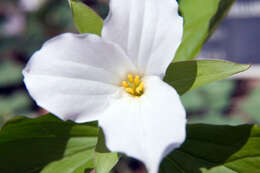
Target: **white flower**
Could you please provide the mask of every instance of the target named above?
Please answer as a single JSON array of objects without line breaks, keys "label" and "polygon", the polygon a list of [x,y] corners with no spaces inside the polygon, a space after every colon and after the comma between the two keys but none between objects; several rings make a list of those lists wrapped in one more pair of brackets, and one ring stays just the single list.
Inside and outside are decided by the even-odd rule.
[{"label": "white flower", "polygon": [[92,34],[74,34],[68,33],[60,35],[46,42],[40,50],[33,55],[23,72],[25,83],[32,97],[36,100],[37,104],[64,120],[72,120],[79,123],[97,120],[104,131],[108,148],[112,151],[122,152],[144,162],[150,173],[157,173],[160,162],[165,155],[182,144],[185,138],[185,126],[186,122],[185,111],[175,90],[162,80],[169,65],[182,39],[183,25],[183,20],[178,14],[178,3],[173,0],[110,0],[110,13],[104,24],[101,38]]}]

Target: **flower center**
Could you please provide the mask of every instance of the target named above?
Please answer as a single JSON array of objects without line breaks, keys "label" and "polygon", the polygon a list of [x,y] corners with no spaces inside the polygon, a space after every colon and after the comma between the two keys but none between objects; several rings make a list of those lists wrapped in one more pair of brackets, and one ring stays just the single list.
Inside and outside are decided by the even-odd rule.
[{"label": "flower center", "polygon": [[144,82],[142,82],[139,75],[135,75],[135,76],[131,74],[130,73],[127,77],[127,80],[122,81],[122,85],[127,93],[133,96],[140,97],[144,92]]}]

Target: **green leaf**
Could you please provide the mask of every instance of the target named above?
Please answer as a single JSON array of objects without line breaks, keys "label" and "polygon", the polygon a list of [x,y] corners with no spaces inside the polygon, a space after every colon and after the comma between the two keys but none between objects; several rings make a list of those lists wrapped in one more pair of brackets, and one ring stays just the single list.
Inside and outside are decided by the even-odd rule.
[{"label": "green leaf", "polygon": [[210,170],[210,171],[204,168],[201,169],[202,173],[238,173],[224,166],[218,166],[216,169],[214,168]]},{"label": "green leaf", "polygon": [[96,152],[95,155],[95,172],[98,173],[109,173],[114,166],[115,166],[118,161],[118,153],[111,152],[107,153],[102,153]]},{"label": "green leaf", "polygon": [[23,173],[27,172],[34,173],[38,172],[45,173],[56,173],[60,172],[65,173],[84,173],[85,168],[94,168],[95,147],[97,143],[98,130],[97,123],[91,123],[79,125],[69,121],[67,122],[62,121],[51,115],[47,115],[35,119],[23,118],[22,117],[11,120],[4,126],[0,132],[0,173]]},{"label": "green leaf", "polygon": [[[169,154],[162,162],[160,168],[160,173],[202,173],[248,173],[259,172],[260,168],[260,152],[259,148],[260,144],[260,127],[251,125],[233,126],[224,126],[210,125],[196,124],[196,125],[187,125],[187,137],[185,143],[178,149]],[[212,171],[206,172],[204,171],[213,167]]]},{"label": "green leaf", "polygon": [[218,5],[218,9],[215,15],[211,20],[210,25],[208,37],[210,37],[219,25],[223,19],[227,16],[228,13],[235,1],[236,0],[220,0],[219,4]]},{"label": "green leaf", "polygon": [[[84,124],[76,124],[70,121],[64,122],[51,115],[46,115],[35,119],[23,118],[22,117],[11,120],[4,126],[0,132],[0,173],[21,173],[28,172],[55,173],[59,172],[66,173],[84,173],[86,169],[91,169],[95,168],[96,173],[109,173],[111,169],[115,166],[118,161],[118,154],[109,152],[105,145],[105,140],[103,132],[97,126],[96,122]],[[13,163],[11,167],[9,163]]]},{"label": "green leaf", "polygon": [[170,64],[170,65],[167,70],[164,80],[166,82],[175,88],[180,95],[181,95],[188,91],[211,82],[221,79],[223,79],[234,74],[247,70],[250,66],[251,65],[247,65],[239,64],[227,61],[217,60],[200,60],[194,61],[196,60],[192,61],[185,61],[177,62]]},{"label": "green leaf", "polygon": [[179,0],[179,5],[180,11],[184,19],[184,30],[183,39],[181,44],[175,56],[174,61],[178,61],[189,60],[194,59],[200,51],[200,50],[204,43],[213,32],[224,17],[227,13],[231,6],[235,0],[208,0],[210,1],[204,0]]},{"label": "green leaf", "polygon": [[95,173],[109,173],[114,166],[115,166],[119,159],[118,153],[110,152],[108,148],[106,147],[105,142],[105,137],[102,129],[100,127],[98,138],[98,142],[96,146],[95,159]]},{"label": "green leaf", "polygon": [[90,33],[94,34],[101,35],[101,31],[103,26],[103,20],[99,15],[86,5],[81,2],[77,0],[69,0],[70,5],[72,10],[73,19],[76,27],[80,33]]}]

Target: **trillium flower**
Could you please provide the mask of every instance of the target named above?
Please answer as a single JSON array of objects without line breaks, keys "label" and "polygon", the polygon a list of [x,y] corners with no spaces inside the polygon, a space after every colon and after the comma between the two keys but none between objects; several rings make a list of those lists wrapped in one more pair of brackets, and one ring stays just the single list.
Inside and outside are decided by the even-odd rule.
[{"label": "trillium flower", "polygon": [[91,34],[78,34],[66,33],[58,36],[46,42],[31,58],[23,72],[25,84],[29,92],[39,105],[64,120],[70,120],[80,123],[98,120],[104,132],[107,146],[111,151],[121,152],[144,162],[149,172],[154,173],[158,172],[160,162],[168,153],[182,144],[185,138],[186,114],[176,90],[163,81],[166,70],[173,58],[182,38],[183,26],[183,20],[178,14],[178,3],[174,0],[110,0],[110,13],[104,23],[101,37]]}]

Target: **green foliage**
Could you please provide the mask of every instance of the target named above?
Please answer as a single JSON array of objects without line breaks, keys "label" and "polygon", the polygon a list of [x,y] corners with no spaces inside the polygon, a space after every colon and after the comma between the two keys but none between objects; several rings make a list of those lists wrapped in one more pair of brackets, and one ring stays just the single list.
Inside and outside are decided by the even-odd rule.
[{"label": "green foliage", "polygon": [[59,172],[66,173],[84,173],[86,169],[95,169],[97,173],[108,173],[118,161],[118,157],[117,153],[111,153],[107,150],[100,150],[105,148],[104,137],[100,133],[99,129],[96,122],[83,124],[77,124],[70,121],[64,122],[51,115],[47,115],[33,119],[19,117],[10,121],[4,126],[0,132],[0,173],[19,173],[30,172],[34,173],[38,172],[45,173],[55,173]]},{"label": "green foliage", "polygon": [[221,111],[230,104],[230,93],[231,95],[233,88],[234,90],[234,82],[231,80],[222,80],[220,81],[214,82],[207,85],[205,85],[183,95],[182,96],[181,98],[184,105],[189,111],[197,111],[202,109],[206,109],[212,111]]},{"label": "green foliage", "polygon": [[0,94],[0,110],[1,114],[9,114],[9,115],[13,114],[17,114],[28,113],[23,111],[23,108],[28,107],[31,105],[31,101],[29,97],[23,92],[17,92],[7,97],[5,96],[1,96]]},{"label": "green foliage", "polygon": [[111,153],[107,147],[106,147],[104,134],[102,129],[100,128],[98,136],[98,142],[96,146],[95,153],[95,173],[109,173],[114,166],[115,166],[119,159],[118,153],[112,152]]},{"label": "green foliage", "polygon": [[253,122],[255,122],[260,123],[259,109],[260,103],[260,90],[259,88],[255,88],[257,89],[252,90],[249,95],[248,97],[241,106],[241,109],[252,118]]},{"label": "green foliage", "polygon": [[118,161],[118,153],[111,152],[109,153],[102,153],[96,152],[95,155],[95,173],[109,173],[114,166],[115,166]]},{"label": "green foliage", "polygon": [[235,0],[220,0],[219,4],[218,5],[218,9],[215,15],[211,20],[209,29],[208,36],[211,36],[214,32],[223,19],[224,19],[232,6],[235,2]]},{"label": "green foliage", "polygon": [[210,169],[211,170],[208,170],[204,168],[201,169],[202,173],[239,173],[235,171],[233,171],[233,170],[228,168],[224,166],[218,166],[218,167]]},{"label": "green foliage", "polygon": [[82,2],[75,0],[69,0],[72,10],[73,18],[75,25],[80,33],[92,33],[94,34],[101,35],[101,32],[103,24],[103,19],[95,12],[90,8],[82,3]]},{"label": "green foliage", "polygon": [[193,92],[189,92],[181,96],[181,100],[186,110],[193,112],[194,111],[198,111],[204,108],[204,106],[205,108],[207,103],[206,100],[203,96],[201,92],[200,92],[204,86],[203,86],[199,88],[194,90]]},{"label": "green foliage", "polygon": [[9,119],[17,115],[25,114],[29,114],[31,111],[28,110],[31,108],[31,104],[32,102],[31,100],[26,93],[18,91],[11,95],[7,96],[0,95],[0,127]]},{"label": "green foliage", "polygon": [[212,111],[220,111],[224,108],[228,106],[230,106],[230,96],[234,87],[234,83],[230,80],[225,79],[220,82],[215,82],[208,85],[203,86],[203,88],[198,88],[199,92],[200,90],[201,95],[204,95],[205,101],[207,104],[207,108]]},{"label": "green foliage", "polygon": [[179,5],[180,11],[184,19],[184,33],[182,42],[175,56],[174,61],[190,60],[195,58],[199,52],[203,44],[216,28],[226,14],[229,9],[235,0],[212,0],[208,1],[202,0],[179,0]]},{"label": "green foliage", "polygon": [[21,75],[22,68],[23,67],[11,61],[6,61],[8,60],[1,62],[0,60],[0,87],[4,87],[12,84],[16,84],[20,82],[21,82],[22,78],[22,73]]},{"label": "green foliage", "polygon": [[234,126],[223,126],[209,125],[198,124],[194,125],[188,125],[187,130],[187,139],[180,149],[174,151],[165,158],[161,164],[160,173],[201,173],[200,169],[204,168],[202,173],[207,173],[206,169],[214,168],[209,173],[228,173],[239,172],[243,173],[256,172],[260,169],[260,152],[259,148],[260,142],[260,127],[251,125],[245,125],[233,127]]},{"label": "green foliage", "polygon": [[234,80],[221,80],[198,88],[181,96],[182,102],[188,114],[188,123],[200,123],[226,125],[237,125],[247,123],[240,115],[231,113],[223,114],[224,111],[231,107],[231,103],[232,99],[231,96],[234,89]]},{"label": "green foliage", "polygon": [[89,124],[77,125],[71,122],[64,122],[50,115],[46,115],[35,119],[21,118],[17,118],[8,122],[2,129],[0,135],[0,173],[10,173],[39,172],[41,169],[43,173],[54,173],[59,172],[68,173],[66,172],[75,173],[83,172],[85,168],[94,168],[94,158],[95,146],[97,142],[98,129],[96,124],[91,123]]},{"label": "green foliage", "polygon": [[251,65],[245,65],[233,63],[228,61],[216,60],[199,60],[195,61],[186,61],[171,63],[167,70],[164,80],[166,82],[175,88],[178,92],[181,95],[188,91],[214,81],[225,78],[234,74],[247,70],[250,66]]},{"label": "green foliage", "polygon": [[[109,153],[105,146],[105,142],[103,134],[99,129],[96,122],[84,124],[76,124],[70,121],[64,122],[50,115],[46,115],[35,119],[32,119],[19,117],[10,121],[4,126],[0,132],[0,173],[18,173],[31,172],[54,173],[58,172],[71,173],[83,173],[88,170],[94,168],[99,173],[108,173],[118,161],[118,157],[117,153]],[[160,173],[175,172],[199,173],[201,168],[210,169],[230,169],[239,172],[252,172],[259,169],[260,153],[258,147],[260,144],[260,127],[248,125],[234,127],[230,126],[222,126],[197,124],[187,126],[187,139],[180,149],[175,150],[164,159],[161,165]]]},{"label": "green foliage", "polygon": [[238,116],[234,115],[229,116],[225,116],[220,113],[216,112],[210,112],[205,115],[201,116],[195,116],[191,117],[191,118],[188,122],[193,124],[196,123],[203,123],[208,124],[221,125],[225,124],[226,125],[238,125],[243,124],[246,122]]}]

